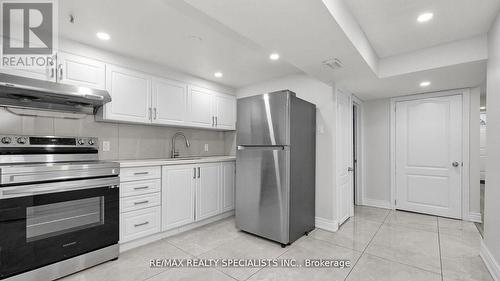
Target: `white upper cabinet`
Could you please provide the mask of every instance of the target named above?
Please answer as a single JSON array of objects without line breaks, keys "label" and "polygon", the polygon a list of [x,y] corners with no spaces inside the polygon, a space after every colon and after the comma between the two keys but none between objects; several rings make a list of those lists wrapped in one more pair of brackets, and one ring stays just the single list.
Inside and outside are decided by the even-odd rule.
[{"label": "white upper cabinet", "polygon": [[187,84],[175,81],[159,78],[153,78],[153,92],[152,96],[153,118],[152,122],[156,124],[175,125],[181,125],[185,122],[188,108],[187,107],[188,98],[187,91]]},{"label": "white upper cabinet", "polygon": [[140,123],[151,123],[151,117],[152,113],[151,104],[151,76],[140,72],[108,64],[106,68],[106,90],[111,94],[112,101],[104,106],[104,118],[102,119]]},{"label": "white upper cabinet", "polygon": [[105,68],[106,70],[105,63],[76,55],[60,52],[57,56],[57,78],[60,83],[77,85],[78,86],[82,86],[94,89],[105,89],[105,75],[106,77]]},{"label": "white upper cabinet", "polygon": [[220,167],[221,167],[220,163],[211,163],[199,165],[198,172],[198,181],[196,187],[196,220],[198,221],[216,215],[220,213]]},{"label": "white upper cabinet", "polygon": [[199,87],[189,86],[189,106],[188,121],[195,126],[211,128],[214,127],[215,121],[212,108],[213,107],[212,103],[213,95],[211,91]]},{"label": "white upper cabinet", "polygon": [[234,96],[225,95],[221,94],[215,94],[213,100],[213,107],[215,119],[215,127],[223,129],[233,130],[235,129],[236,113],[236,100]]},{"label": "white upper cabinet", "polygon": [[188,121],[194,126],[218,129],[235,130],[236,108],[236,98],[233,96],[222,94],[207,89],[191,86],[189,87],[188,112]]},{"label": "white upper cabinet", "polygon": [[55,58],[53,64],[45,68],[40,68],[30,69],[32,68],[24,69],[8,69],[4,68],[0,69],[0,72],[8,74],[20,76],[35,79],[47,81],[56,82],[56,68],[55,63],[56,65]]}]

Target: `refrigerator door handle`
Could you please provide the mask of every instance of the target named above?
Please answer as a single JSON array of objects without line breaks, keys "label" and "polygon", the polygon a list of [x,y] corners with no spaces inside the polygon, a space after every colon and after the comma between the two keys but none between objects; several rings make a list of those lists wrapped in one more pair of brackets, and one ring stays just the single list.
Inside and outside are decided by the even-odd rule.
[{"label": "refrigerator door handle", "polygon": [[289,146],[285,145],[277,145],[269,146],[243,145],[238,145],[237,148],[237,150],[289,150]]}]

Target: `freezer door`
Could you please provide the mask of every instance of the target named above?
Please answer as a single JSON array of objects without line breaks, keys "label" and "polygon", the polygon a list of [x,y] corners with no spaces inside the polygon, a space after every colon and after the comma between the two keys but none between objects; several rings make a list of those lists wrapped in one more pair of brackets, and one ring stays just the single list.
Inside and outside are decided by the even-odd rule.
[{"label": "freezer door", "polygon": [[288,147],[284,146],[266,147],[243,147],[239,146],[237,151],[236,202],[236,224],[239,229],[251,233],[285,244],[289,242],[289,156],[290,158]]},{"label": "freezer door", "polygon": [[237,145],[289,145],[289,116],[290,92],[284,91],[274,93],[238,99],[237,104]]}]

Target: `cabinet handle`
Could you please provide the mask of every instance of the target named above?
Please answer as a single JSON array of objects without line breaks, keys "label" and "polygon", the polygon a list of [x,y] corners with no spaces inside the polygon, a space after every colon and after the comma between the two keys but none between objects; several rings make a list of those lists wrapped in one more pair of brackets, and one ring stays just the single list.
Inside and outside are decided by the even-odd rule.
[{"label": "cabinet handle", "polygon": [[215,120],[215,126],[218,126],[218,118],[216,115]]},{"label": "cabinet handle", "polygon": [[61,63],[59,66],[59,80],[62,80],[63,78],[63,66]]},{"label": "cabinet handle", "polygon": [[138,205],[150,203],[149,202],[148,200],[144,200],[146,201],[134,202],[134,205]]},{"label": "cabinet handle", "polygon": [[148,172],[138,172],[134,173],[134,175],[146,175],[150,173]]},{"label": "cabinet handle", "polygon": [[54,78],[55,72],[54,67],[51,67],[51,72],[50,77],[53,78]]},{"label": "cabinet handle", "polygon": [[158,111],[156,107],[154,109],[154,118],[155,120],[158,119]]},{"label": "cabinet handle", "polygon": [[150,106],[149,111],[149,118],[147,119],[152,120],[152,109]]},{"label": "cabinet handle", "polygon": [[144,187],[138,187],[132,188],[135,190],[140,190],[147,189],[150,187],[146,186],[142,186]]},{"label": "cabinet handle", "polygon": [[215,126],[215,118],[216,117],[212,116],[212,127]]},{"label": "cabinet handle", "polygon": [[134,227],[138,227],[143,226],[149,224],[149,221],[146,221],[146,222],[138,224],[134,224]]},{"label": "cabinet handle", "polygon": [[194,180],[196,177],[196,168],[193,168],[193,173],[194,171],[193,178]]},{"label": "cabinet handle", "polygon": [[198,178],[200,178],[201,177],[200,168],[199,166],[198,168]]}]

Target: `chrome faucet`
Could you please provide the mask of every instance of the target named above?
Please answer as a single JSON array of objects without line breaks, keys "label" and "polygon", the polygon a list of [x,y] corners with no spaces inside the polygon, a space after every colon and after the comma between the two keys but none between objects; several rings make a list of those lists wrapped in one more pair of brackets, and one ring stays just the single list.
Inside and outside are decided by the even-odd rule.
[{"label": "chrome faucet", "polygon": [[190,147],[190,143],[186,136],[182,132],[178,132],[173,135],[171,145],[171,158],[174,158],[179,157],[179,153],[180,152],[176,151],[175,146],[176,139],[178,136],[182,136],[183,137],[185,141],[186,147]]}]

